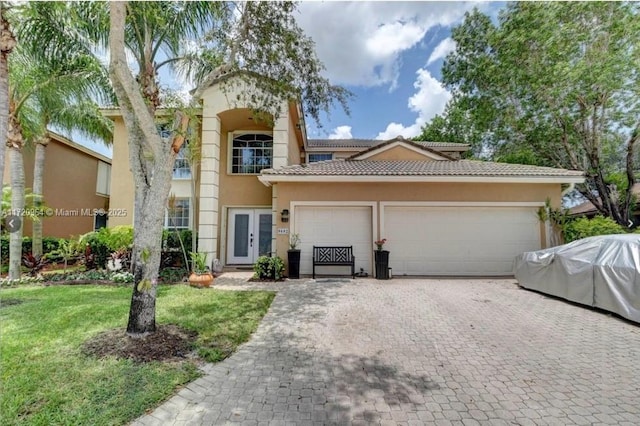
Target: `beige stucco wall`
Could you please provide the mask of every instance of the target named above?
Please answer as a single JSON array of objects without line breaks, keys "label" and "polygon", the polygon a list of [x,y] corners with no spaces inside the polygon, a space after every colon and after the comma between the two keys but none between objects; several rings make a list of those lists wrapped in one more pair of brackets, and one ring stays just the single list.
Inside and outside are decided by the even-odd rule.
[{"label": "beige stucco wall", "polygon": [[[376,202],[378,210],[380,201],[405,201],[410,202],[433,201],[468,202],[533,202],[544,203],[548,197],[554,207],[561,207],[561,184],[515,184],[493,183],[350,183],[346,182],[326,183],[306,183],[282,182],[274,184],[274,192],[278,194],[274,199],[274,210],[291,209],[290,202],[309,201],[345,202],[354,201]],[[276,235],[276,254],[285,260],[288,247],[288,235]],[[276,224],[277,228],[289,228],[291,222],[283,224],[278,216]],[[546,238],[544,226],[541,223],[541,244],[545,245]],[[380,226],[379,222],[376,226],[379,234]]]},{"label": "beige stucco wall", "polygon": [[[93,210],[109,208],[109,197],[96,194],[98,166],[99,160],[95,157],[56,140],[52,139],[46,148],[43,188],[45,205],[53,209],[55,215],[43,219],[43,235],[61,238],[67,238],[80,235],[92,231],[94,227]],[[25,188],[31,189],[33,185],[34,150],[26,147],[23,151],[25,179]],[[32,231],[31,221],[27,219],[23,226],[23,235],[31,237]],[[9,182],[10,169],[8,161],[5,165],[5,183]]]},{"label": "beige stucco wall", "polygon": [[293,165],[301,163],[301,159],[300,155],[301,151],[298,142],[296,132],[296,123],[293,122],[295,118],[290,115],[290,119],[288,121],[288,141],[287,145],[288,149],[288,156],[287,165]]},{"label": "beige stucco wall", "polygon": [[114,131],[112,157],[111,184],[111,191],[110,208],[127,213],[120,216],[113,216],[109,218],[109,227],[121,225],[132,225],[134,218],[134,181],[130,168],[128,138],[127,131],[122,118],[114,118]]},{"label": "beige stucco wall", "polygon": [[235,175],[230,173],[229,160],[229,136],[232,132],[249,130],[260,131],[269,131],[268,127],[255,125],[252,126],[243,126],[243,128],[233,129],[228,129],[222,126],[222,136],[225,143],[221,144],[220,155],[223,162],[220,174],[220,182],[219,201],[221,206],[236,206],[271,205],[271,189],[258,182],[257,175]]},{"label": "beige stucco wall", "polygon": [[297,114],[292,110],[287,103],[283,102],[280,115],[272,127],[265,123],[257,122],[251,111],[241,105],[243,87],[227,88],[226,93],[217,86],[211,86],[203,95],[203,114],[202,118],[203,136],[203,161],[200,187],[199,234],[199,250],[209,254],[209,258],[225,259],[224,249],[226,236],[226,215],[230,207],[271,207],[271,188],[264,187],[258,180],[256,175],[231,175],[229,168],[229,155],[230,133],[246,131],[268,131],[273,133],[273,167],[280,167],[288,165],[296,155],[297,148],[291,148],[292,141],[297,143],[296,136],[292,136],[292,131],[296,132],[294,121],[298,120]]}]

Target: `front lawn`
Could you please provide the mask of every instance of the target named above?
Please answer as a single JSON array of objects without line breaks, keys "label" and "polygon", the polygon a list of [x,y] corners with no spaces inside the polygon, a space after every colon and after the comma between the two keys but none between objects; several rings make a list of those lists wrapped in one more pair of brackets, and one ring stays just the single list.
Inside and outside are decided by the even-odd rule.
[{"label": "front lawn", "polygon": [[[33,286],[0,290],[0,365],[1,371],[0,418],[2,425],[23,424],[49,425],[54,424],[94,425],[126,423],[154,407],[174,393],[175,389],[200,375],[193,361],[136,363],[111,357],[100,359],[85,355],[81,349],[84,342],[105,330],[126,327],[131,291],[130,287],[88,286]],[[225,357],[254,332],[273,299],[273,292],[239,292],[195,289],[187,286],[159,286],[157,304],[157,324],[175,324],[198,333],[196,348],[199,354],[208,361],[217,361]]]}]

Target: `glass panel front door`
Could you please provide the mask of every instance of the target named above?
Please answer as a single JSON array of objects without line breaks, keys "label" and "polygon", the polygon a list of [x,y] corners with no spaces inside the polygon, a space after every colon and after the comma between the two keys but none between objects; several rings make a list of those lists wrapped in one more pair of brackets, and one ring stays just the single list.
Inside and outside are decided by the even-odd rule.
[{"label": "glass panel front door", "polygon": [[259,255],[269,255],[272,250],[272,211],[264,209],[230,209],[229,211],[228,224],[229,222],[227,241],[227,264],[253,264]]},{"label": "glass panel front door", "polygon": [[272,216],[271,212],[267,213],[259,213],[258,226],[258,256],[267,255],[271,254],[272,244]]},{"label": "glass panel front door", "polygon": [[249,219],[249,214],[243,213],[234,215],[234,229],[234,257],[247,257],[249,254],[249,234],[250,236],[249,227],[250,222]]}]

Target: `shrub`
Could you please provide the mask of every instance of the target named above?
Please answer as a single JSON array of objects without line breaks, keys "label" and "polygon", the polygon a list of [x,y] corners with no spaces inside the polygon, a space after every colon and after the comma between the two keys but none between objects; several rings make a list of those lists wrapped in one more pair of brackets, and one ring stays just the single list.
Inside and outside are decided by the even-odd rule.
[{"label": "shrub", "polygon": [[58,250],[61,243],[62,242],[66,241],[66,239],[57,238],[53,237],[43,237],[42,241],[43,245],[43,254],[51,253],[52,252]]},{"label": "shrub", "polygon": [[111,280],[116,283],[132,283],[134,280],[134,276],[132,273],[128,272],[117,272],[111,274]]},{"label": "shrub", "polygon": [[182,282],[188,274],[186,269],[182,267],[167,267],[161,269],[158,277],[161,282],[166,283],[175,283]]},{"label": "shrub", "polygon": [[124,225],[111,228],[102,228],[97,231],[98,240],[107,247],[110,252],[114,252],[122,250],[127,250],[131,248],[133,244],[133,226],[122,226]]},{"label": "shrub", "polygon": [[260,256],[254,265],[254,271],[256,274],[256,278],[263,280],[263,279],[274,280],[278,280],[282,279],[285,267],[283,259],[279,257]]},{"label": "shrub", "polygon": [[0,287],[8,287],[20,285],[25,285],[41,283],[44,280],[40,277],[27,276],[23,276],[18,279],[13,280],[6,278],[0,278]]},{"label": "shrub", "polygon": [[[61,241],[65,241],[66,240],[54,237],[43,237],[43,255],[56,251],[59,247]],[[0,238],[1,263],[6,264],[9,260],[9,235],[5,235]],[[29,237],[23,237],[22,248],[22,254],[32,253],[32,239]],[[51,260],[57,260],[52,256],[47,256]]]},{"label": "shrub", "polygon": [[622,234],[627,232],[625,228],[620,225],[610,218],[606,218],[602,216],[597,216],[591,219],[582,217],[570,221],[564,225],[563,229],[564,239],[566,243],[583,238],[600,235],[618,234]]},{"label": "shrub", "polygon": [[180,245],[180,241],[178,237],[178,232],[184,245],[185,252],[188,253],[196,250],[192,250],[192,231],[188,229],[178,230],[172,230],[168,229],[163,231],[163,251],[182,251],[182,247]]},{"label": "shrub", "polygon": [[84,235],[79,239],[84,248],[84,264],[87,269],[105,268],[106,264],[111,252],[100,236],[98,232],[91,232]]}]

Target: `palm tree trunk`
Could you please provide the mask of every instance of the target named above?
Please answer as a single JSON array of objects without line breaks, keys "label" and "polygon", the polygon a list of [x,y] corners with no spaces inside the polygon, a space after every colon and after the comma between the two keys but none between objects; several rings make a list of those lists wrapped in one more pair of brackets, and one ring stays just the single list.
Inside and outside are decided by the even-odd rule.
[{"label": "palm tree trunk", "polygon": [[[43,178],[45,163],[46,148],[49,141],[48,136],[45,136],[36,141],[35,150],[34,171],[33,186],[32,191],[34,199],[34,207],[37,212],[43,204]],[[35,256],[42,256],[43,252],[43,244],[42,240],[43,224],[42,225],[43,216],[41,215],[38,220],[32,220],[32,254]]]},{"label": "palm tree trunk", "polygon": [[10,147],[9,153],[11,176],[11,186],[12,190],[11,197],[11,208],[15,215],[19,215],[19,220],[14,220],[15,227],[10,230],[9,263],[9,279],[19,279],[21,275],[22,245],[22,218],[20,215],[24,208],[24,169],[22,152],[20,148]]},{"label": "palm tree trunk", "polygon": [[8,70],[8,56],[16,44],[16,41],[11,30],[9,22],[5,18],[6,7],[4,1],[0,5],[0,183],[4,184],[3,180],[5,161],[5,153],[8,118],[9,104],[8,81],[9,77]]}]

